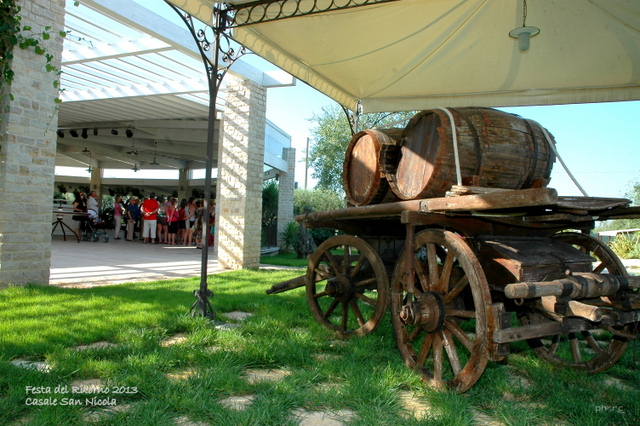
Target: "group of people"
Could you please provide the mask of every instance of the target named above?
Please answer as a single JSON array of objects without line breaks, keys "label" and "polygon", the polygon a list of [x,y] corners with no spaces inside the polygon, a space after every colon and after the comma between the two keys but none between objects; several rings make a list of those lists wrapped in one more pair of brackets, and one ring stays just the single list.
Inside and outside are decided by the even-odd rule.
[{"label": "group of people", "polygon": [[123,217],[127,225],[126,238],[129,242],[136,238],[135,232],[140,229],[139,224],[141,224],[143,243],[192,246],[202,247],[203,226],[211,226],[210,232],[212,236],[215,217],[215,202],[210,203],[209,214],[205,214],[202,201],[192,197],[188,200],[184,199],[178,204],[177,198],[170,196],[166,200],[161,196],[157,200],[153,192],[142,203],[135,196],[131,199],[129,204],[125,209],[121,196],[117,198],[114,207],[114,217],[116,224],[114,232],[114,238],[119,240],[121,224]]},{"label": "group of people", "polygon": [[[177,198],[170,196],[166,200],[162,197],[156,198],[155,193],[151,193],[141,204],[138,197],[130,197],[128,205],[124,205],[122,196],[117,196],[114,203],[114,239],[119,241],[122,228],[123,219],[126,224],[126,241],[132,241],[137,238],[136,233],[142,229],[142,239],[143,243],[192,246],[202,247],[203,226],[211,227],[209,241],[205,242],[211,244],[213,240],[215,213],[215,202],[211,203],[208,214],[205,214],[202,200],[197,200],[193,197],[183,200],[178,204]],[[87,199],[82,191],[78,193],[73,203],[73,211],[84,214],[73,217],[76,226],[75,230],[79,237],[87,220],[99,220],[99,204],[96,191],[91,191]]]}]

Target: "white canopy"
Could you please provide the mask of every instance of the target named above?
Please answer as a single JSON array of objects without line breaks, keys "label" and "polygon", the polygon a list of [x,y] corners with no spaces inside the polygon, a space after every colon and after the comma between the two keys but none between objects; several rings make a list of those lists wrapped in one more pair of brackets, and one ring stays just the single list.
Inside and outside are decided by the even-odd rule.
[{"label": "white canopy", "polygon": [[[210,0],[169,0],[204,22],[211,23],[212,6],[230,9],[238,23],[259,21],[233,28],[233,38],[252,51],[354,111],[360,101],[365,112],[417,110],[441,106],[496,106],[541,105],[634,100],[640,99],[640,1],[620,0],[528,0],[525,23],[523,17],[525,3],[521,0],[290,0],[214,2]],[[539,34],[531,38],[529,51],[520,51],[518,41],[508,34],[522,25],[539,27]],[[279,14],[284,16],[300,14],[287,19],[267,20]],[[304,11],[334,10],[305,15]],[[360,7],[339,8],[371,3]]]}]

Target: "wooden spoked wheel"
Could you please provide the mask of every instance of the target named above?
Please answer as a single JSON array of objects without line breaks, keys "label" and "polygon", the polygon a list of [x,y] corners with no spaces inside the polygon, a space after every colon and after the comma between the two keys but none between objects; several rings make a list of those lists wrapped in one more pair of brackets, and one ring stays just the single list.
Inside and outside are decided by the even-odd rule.
[{"label": "wooden spoked wheel", "polygon": [[366,335],[377,328],[388,307],[389,283],[387,273],[383,263],[376,251],[365,240],[349,235],[338,235],[330,238],[320,245],[310,257],[306,277],[306,295],[312,314],[318,322],[344,336],[355,335]]},{"label": "wooden spoked wheel", "polygon": [[487,281],[475,254],[461,237],[449,231],[429,229],[415,235],[415,251],[413,261],[415,271],[413,289],[408,283],[411,272],[406,265],[405,254],[401,254],[396,266],[391,285],[391,315],[397,346],[406,365],[420,374],[426,382],[436,387],[448,387],[459,392],[467,391],[481,376],[488,362],[487,327],[486,309],[491,302]]},{"label": "wooden spoked wheel", "polygon": [[[620,333],[615,334],[605,327],[543,338],[530,339],[526,342],[539,357],[557,365],[566,366],[594,373],[605,370],[617,362],[628,346],[628,338],[622,334],[633,334],[632,324],[619,328]],[[570,232],[554,234],[553,239],[570,244],[591,256],[596,260],[592,272],[624,276],[628,275],[622,263],[613,251],[606,245],[600,241],[585,234]],[[521,318],[521,324],[534,324],[548,321],[552,321],[535,312],[527,311]]]}]

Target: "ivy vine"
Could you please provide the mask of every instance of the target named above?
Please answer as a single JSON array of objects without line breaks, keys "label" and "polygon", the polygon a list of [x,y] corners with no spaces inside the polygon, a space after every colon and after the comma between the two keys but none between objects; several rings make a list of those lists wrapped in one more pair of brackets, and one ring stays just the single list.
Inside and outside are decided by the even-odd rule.
[{"label": "ivy vine", "polygon": [[[12,68],[13,53],[16,46],[21,49],[26,50],[32,50],[36,55],[43,56],[46,62],[45,67],[46,71],[55,75],[54,79],[52,83],[55,88],[59,88],[60,84],[60,76],[62,71],[52,64],[54,57],[41,43],[51,38],[51,26],[47,26],[40,32],[36,32],[29,26],[22,26],[20,13],[21,7],[15,4],[15,0],[0,0],[0,103],[4,100],[6,93],[4,89],[12,84],[15,74]],[[60,30],[59,35],[66,38],[67,32]],[[57,104],[62,103],[61,98],[57,97],[53,100]],[[9,99],[14,100],[13,94],[9,93]]]}]

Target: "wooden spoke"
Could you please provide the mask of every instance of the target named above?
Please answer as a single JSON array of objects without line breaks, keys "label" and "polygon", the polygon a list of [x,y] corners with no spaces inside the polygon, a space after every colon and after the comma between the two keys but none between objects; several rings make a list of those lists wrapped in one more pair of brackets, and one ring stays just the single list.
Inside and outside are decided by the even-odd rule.
[{"label": "wooden spoke", "polygon": [[345,245],[344,248],[343,257],[342,268],[342,272],[348,275],[350,275],[351,268],[350,261],[351,246]]},{"label": "wooden spoke", "polygon": [[448,317],[470,318],[475,318],[476,314],[476,313],[477,312],[473,311],[454,309],[447,309],[446,308],[445,313]]},{"label": "wooden spoke", "polygon": [[552,354],[556,354],[559,346],[561,336],[559,335],[554,335],[552,338],[552,342],[550,347],[550,351]]},{"label": "wooden spoke", "polygon": [[582,334],[586,341],[590,347],[596,354],[601,354],[602,350],[600,346],[596,340],[593,337],[589,331],[582,331]]},{"label": "wooden spoke", "polygon": [[353,279],[359,272],[366,258],[364,254],[361,254],[356,264],[352,270],[350,274],[350,275]]},{"label": "wooden spoke", "polygon": [[[338,235],[324,241],[310,257],[306,277],[306,289],[307,301],[314,317],[318,322],[343,336],[364,335],[373,331],[379,324],[387,309],[389,294],[389,283],[386,269],[377,252],[363,239],[349,235]],[[340,315],[335,315],[338,305],[341,305]],[[333,254],[343,249],[343,254]],[[351,309],[353,315],[348,314]]]},{"label": "wooden spoke", "polygon": [[416,257],[414,260],[414,265],[416,270],[417,280],[418,282],[415,289],[415,295],[418,296],[423,293],[423,290],[428,292],[428,288],[424,287],[420,287],[423,285],[428,287],[428,282],[427,278],[428,276],[428,272],[426,264],[418,261]]},{"label": "wooden spoke", "polygon": [[[398,349],[406,365],[414,369],[427,382],[437,386],[444,385],[459,392],[464,392],[476,382],[484,370],[488,361],[486,346],[488,327],[486,311],[491,301],[488,284],[475,254],[465,240],[452,232],[436,229],[427,229],[416,234],[414,243],[415,253],[426,251],[426,258],[414,257],[415,288],[410,291],[402,284],[406,274],[404,253],[400,255],[396,264],[391,286],[391,305],[392,323]],[[437,318],[444,315],[444,324],[431,322],[423,318]]]},{"label": "wooden spoke", "polygon": [[433,340],[433,334],[427,334],[424,339],[419,352],[416,363],[417,365],[423,367],[427,359],[432,346]]},{"label": "wooden spoke", "polygon": [[473,343],[467,335],[454,321],[450,320],[446,320],[445,325],[447,330],[457,338],[470,353],[473,348]]},{"label": "wooden spoke", "polygon": [[366,322],[355,300],[350,300],[349,305],[352,309],[355,315],[360,326],[363,326]]},{"label": "wooden spoke", "polygon": [[468,277],[465,275],[459,280],[443,298],[443,302],[446,304],[452,303],[461,293],[465,289],[469,283]]},{"label": "wooden spoke", "polygon": [[442,336],[444,347],[446,351],[449,361],[449,363],[453,371],[454,375],[458,375],[461,370],[461,366],[456,347],[452,336],[450,332],[446,329],[444,329],[441,334]]},{"label": "wooden spoke", "polygon": [[334,278],[336,276],[318,268],[313,269],[316,273],[317,274],[323,278],[326,279]]},{"label": "wooden spoke", "polygon": [[606,266],[607,265],[603,262],[602,262],[595,268],[594,268],[593,272],[596,273],[601,273],[605,270]]},{"label": "wooden spoke", "polygon": [[434,377],[435,382],[441,382],[443,377],[443,346],[441,338],[439,333],[433,333],[433,349]]},{"label": "wooden spoke", "polygon": [[419,327],[415,327],[410,335],[408,336],[406,341],[404,342],[407,343],[411,343],[415,341],[422,333],[423,335],[423,330]]},{"label": "wooden spoke", "polygon": [[348,318],[349,308],[347,303],[346,302],[342,302],[342,328],[346,330],[347,328],[348,330]]},{"label": "wooden spoke", "polygon": [[437,253],[435,244],[426,244],[427,254],[427,266],[429,275],[428,276],[429,280],[424,290],[438,291],[437,286],[439,279],[439,271]]},{"label": "wooden spoke", "polygon": [[[531,339],[527,341],[536,354],[542,358],[555,364],[567,366],[592,373],[602,371],[610,367],[622,356],[628,345],[628,339],[618,335],[614,336],[612,332],[604,325],[600,325],[599,332],[603,337],[599,342],[595,340],[590,330],[582,330],[577,333],[570,333],[563,335],[556,335],[549,338]],[[553,236],[553,239],[571,245],[576,249],[596,259],[592,272],[602,274],[609,274],[627,277],[627,273],[621,261],[608,246],[595,238],[585,234],[570,232],[562,232]],[[519,320],[524,324],[533,324],[542,321],[553,321],[544,318],[536,312],[532,310],[524,313]],[[633,324],[622,327],[624,332],[633,334]],[[616,296],[610,296],[615,302]]]},{"label": "wooden spoke", "polygon": [[335,299],[334,299],[329,307],[323,315],[323,319],[325,319],[326,320],[333,312],[339,303],[340,303],[339,300]]},{"label": "wooden spoke", "polygon": [[321,297],[327,296],[329,293],[326,291],[322,291],[322,292],[314,294],[313,298],[317,299]]},{"label": "wooden spoke", "polygon": [[442,293],[446,293],[450,283],[452,268],[455,260],[453,254],[448,254],[445,259],[443,266],[442,271],[439,278],[437,287],[435,291]]},{"label": "wooden spoke", "polygon": [[377,302],[377,301],[362,294],[358,293],[357,292],[354,296],[359,299],[372,306],[375,306]]},{"label": "wooden spoke", "polygon": [[572,355],[574,362],[578,363],[582,362],[579,345],[579,341],[578,341],[576,333],[569,333],[568,337],[570,343]]},{"label": "wooden spoke", "polygon": [[324,256],[327,260],[333,269],[335,273],[335,276],[339,275],[342,271],[337,262],[337,260],[331,252],[327,250],[327,251],[324,252]]},{"label": "wooden spoke", "polygon": [[367,285],[375,283],[377,280],[377,278],[376,277],[372,277],[361,281],[355,282],[354,285],[356,287],[360,287],[367,286]]}]

